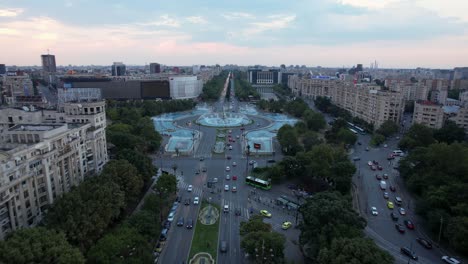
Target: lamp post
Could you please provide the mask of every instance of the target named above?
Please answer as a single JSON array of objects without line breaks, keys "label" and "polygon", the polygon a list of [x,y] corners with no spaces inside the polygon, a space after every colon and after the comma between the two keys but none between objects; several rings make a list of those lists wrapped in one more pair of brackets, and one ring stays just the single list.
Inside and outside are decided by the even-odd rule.
[{"label": "lamp post", "polygon": [[247,157],[246,172],[246,176],[248,176],[249,159],[250,153],[250,144],[249,146],[248,141],[246,141],[247,143],[247,147],[246,145],[247,151]]}]

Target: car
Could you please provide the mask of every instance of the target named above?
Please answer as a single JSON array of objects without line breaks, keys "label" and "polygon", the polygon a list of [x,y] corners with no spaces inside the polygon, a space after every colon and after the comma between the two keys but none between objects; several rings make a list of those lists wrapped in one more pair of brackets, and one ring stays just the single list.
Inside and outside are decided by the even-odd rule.
[{"label": "car", "polygon": [[232,186],[232,192],[237,192],[237,187],[236,186]]},{"label": "car", "polygon": [[200,157],[199,161],[200,159],[200,161],[204,161],[204,157],[202,157],[204,156]]},{"label": "car", "polygon": [[395,228],[396,228],[398,232],[403,233],[405,233],[405,230],[403,225],[397,223],[395,224]]},{"label": "car", "polygon": [[404,222],[403,222],[406,226],[408,229],[414,230],[415,227],[413,222],[409,220],[404,220]]},{"label": "car", "polygon": [[392,185],[389,187],[392,192],[395,192],[396,190],[395,186]]},{"label": "car", "polygon": [[163,229],[161,232],[160,236],[159,241],[165,241],[167,239],[168,231],[170,230],[166,229]]},{"label": "car", "polygon": [[249,163],[249,165],[253,165],[256,161],[254,160],[250,160]]},{"label": "car", "polygon": [[353,161],[357,161],[361,160],[361,158],[357,156],[355,156],[354,158],[353,156]]},{"label": "car", "polygon": [[207,172],[207,168],[205,167],[203,167],[202,170],[202,172]]},{"label": "car", "polygon": [[292,223],[288,221],[286,221],[282,223],[282,229],[285,230],[289,229],[292,225]]},{"label": "car", "polygon": [[177,222],[177,226],[183,226],[184,224],[184,218],[182,217],[180,217]]},{"label": "car", "polygon": [[218,182],[218,178],[213,178],[213,183],[217,183]]},{"label": "car", "polygon": [[371,170],[376,171],[377,169],[378,168],[374,165],[372,165],[371,168]]},{"label": "car", "polygon": [[196,171],[195,172],[196,175],[200,174],[200,170],[198,170]]},{"label": "car", "polygon": [[395,202],[397,205],[401,205],[402,203],[402,198],[397,196],[396,198],[395,196]]},{"label": "car", "polygon": [[224,188],[225,191],[229,191],[229,185],[225,185]]},{"label": "car", "polygon": [[237,180],[237,176],[233,175],[232,178],[232,180]]},{"label": "car", "polygon": [[225,204],[223,208],[223,212],[225,213],[228,213],[229,211],[229,205]]},{"label": "car", "polygon": [[369,147],[366,147],[365,151],[369,151]]},{"label": "car", "polygon": [[229,174],[228,173],[225,177],[226,180],[230,180],[230,178],[231,178]]},{"label": "car", "polygon": [[376,174],[376,179],[378,180],[382,180],[382,177],[378,174]]},{"label": "car", "polygon": [[402,247],[400,250],[401,253],[409,257],[414,260],[418,260],[418,256],[416,256],[415,252],[414,252],[410,249],[406,247]]},{"label": "car", "polygon": [[182,199],[182,197],[181,196],[177,196],[176,201],[178,203],[180,203]]},{"label": "car", "polygon": [[229,171],[231,170],[229,166],[226,166],[226,169],[224,170]]},{"label": "car", "polygon": [[374,165],[379,165],[379,162],[375,160],[372,161]]},{"label": "car", "polygon": [[442,259],[445,262],[451,264],[460,264],[462,263],[458,260],[452,257],[446,256],[442,256],[441,260]]},{"label": "car", "polygon": [[190,205],[191,201],[191,200],[192,199],[188,198],[186,199],[184,204],[186,205]]},{"label": "car", "polygon": [[383,176],[384,179],[388,179],[389,177],[387,173],[384,173]]},{"label": "car", "polygon": [[236,208],[235,210],[235,214],[236,216],[240,216],[241,215],[241,211],[240,208]]},{"label": "car", "polygon": [[383,170],[383,167],[381,165],[377,165],[377,169],[379,170]]},{"label": "car", "polygon": [[173,221],[175,216],[175,212],[171,212],[168,216],[167,220],[171,222]]},{"label": "car", "polygon": [[270,218],[272,217],[272,214],[270,213],[266,210],[260,210],[260,214],[263,216]]},{"label": "car", "polygon": [[384,144],[384,148],[387,148],[389,146],[386,144]]},{"label": "car", "polygon": [[229,160],[231,160],[232,157],[228,155],[228,156],[225,157]]},{"label": "car", "polygon": [[199,203],[199,198],[197,195],[194,199],[193,204],[198,205]]},{"label": "car", "polygon": [[238,135],[235,137],[238,139],[241,137]]},{"label": "car", "polygon": [[393,153],[391,153],[387,156],[387,160],[393,160],[395,157]]},{"label": "car", "polygon": [[362,145],[362,143],[358,141],[357,143],[358,145]]},{"label": "car", "polygon": [[387,207],[390,209],[394,209],[394,205],[393,202],[389,201],[387,201]]},{"label": "car", "polygon": [[277,161],[274,159],[269,159],[268,158],[267,163],[274,163]]},{"label": "car", "polygon": [[235,167],[237,166],[237,163],[236,162],[232,162],[232,166]]},{"label": "car", "polygon": [[224,240],[220,242],[220,247],[219,245],[220,252],[225,253],[228,251],[228,246],[227,241],[224,241]]},{"label": "car", "polygon": [[420,244],[427,249],[432,249],[432,243],[425,239],[419,237],[415,239],[417,240],[416,241]]},{"label": "car", "polygon": [[233,150],[233,146],[231,146],[233,145],[229,146],[229,150]]},{"label": "car", "polygon": [[368,166],[373,166],[374,165],[372,161],[368,161],[367,165],[368,163]]},{"label": "car", "polygon": [[383,195],[384,199],[389,199],[389,195],[388,192],[384,192]]},{"label": "car", "polygon": [[398,216],[395,212],[392,212],[390,215],[393,221],[398,221],[399,217]]},{"label": "car", "polygon": [[193,219],[189,218],[186,223],[186,228],[188,229],[192,229],[193,227]]},{"label": "car", "polygon": [[193,190],[193,186],[192,185],[188,185],[187,190],[188,192],[192,192]]},{"label": "car", "polygon": [[406,215],[406,212],[404,208],[402,207],[399,208],[399,213],[402,215]]},{"label": "car", "polygon": [[177,205],[173,205],[171,208],[170,212],[175,212],[177,210],[178,206]]},{"label": "car", "polygon": [[372,215],[377,216],[378,214],[377,208],[375,207],[371,207],[371,211]]},{"label": "car", "polygon": [[167,220],[165,220],[163,226],[164,228],[169,229],[170,229],[171,225],[172,222]]}]

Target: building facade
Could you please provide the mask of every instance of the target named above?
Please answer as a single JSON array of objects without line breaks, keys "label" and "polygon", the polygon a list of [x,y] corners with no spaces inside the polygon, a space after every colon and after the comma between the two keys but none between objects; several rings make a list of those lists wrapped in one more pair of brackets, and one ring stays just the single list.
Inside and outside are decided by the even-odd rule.
[{"label": "building facade", "polygon": [[7,234],[16,229],[34,226],[42,220],[42,215],[55,200],[64,193],[68,192],[74,186],[78,185],[87,177],[100,173],[108,160],[105,131],[106,125],[104,100],[93,102],[69,102],[58,106],[57,110],[26,111],[22,109],[9,108],[0,110],[0,239],[4,239]]},{"label": "building facade", "polygon": [[159,63],[150,63],[150,74],[156,74],[161,73],[161,67]]},{"label": "building facade", "polygon": [[381,124],[387,120],[391,120],[397,123],[400,121],[404,108],[404,102],[402,93],[397,91],[385,90],[378,86],[365,83],[359,84],[330,77],[300,78],[297,76],[290,76],[288,83],[289,87],[295,95],[311,99],[318,97],[326,97],[330,98],[332,103],[350,112],[352,116],[360,118],[371,124],[377,129]]},{"label": "building facade", "polygon": [[44,72],[49,73],[56,73],[56,65],[55,56],[53,55],[47,54],[45,55],[41,55],[42,69]]},{"label": "building facade", "polygon": [[114,62],[112,66],[111,67],[111,72],[112,76],[125,76],[126,74],[126,66],[121,62]]},{"label": "building facade", "polygon": [[442,127],[444,123],[444,114],[443,105],[435,103],[430,101],[424,100],[420,100],[415,102],[414,110],[413,115],[413,120],[412,118],[413,123],[422,124],[431,128],[438,129]]}]

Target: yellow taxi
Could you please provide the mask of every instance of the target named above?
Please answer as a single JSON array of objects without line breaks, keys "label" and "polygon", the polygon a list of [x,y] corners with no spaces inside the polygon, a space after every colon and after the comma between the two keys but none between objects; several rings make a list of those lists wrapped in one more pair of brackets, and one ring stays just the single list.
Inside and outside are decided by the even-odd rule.
[{"label": "yellow taxi", "polygon": [[285,230],[289,229],[292,225],[292,223],[288,221],[286,221],[282,223],[282,229]]},{"label": "yellow taxi", "polygon": [[389,201],[387,202],[387,206],[389,209],[393,209],[394,207],[394,206],[393,202]]},{"label": "yellow taxi", "polygon": [[270,213],[266,210],[260,210],[260,214],[263,216],[270,218],[271,218],[272,214]]}]

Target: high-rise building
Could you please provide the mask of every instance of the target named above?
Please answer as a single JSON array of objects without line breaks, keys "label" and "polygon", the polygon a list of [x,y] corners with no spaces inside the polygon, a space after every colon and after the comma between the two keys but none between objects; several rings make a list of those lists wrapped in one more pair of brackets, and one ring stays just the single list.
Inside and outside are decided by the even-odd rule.
[{"label": "high-rise building", "polygon": [[111,72],[112,70],[112,76],[125,76],[126,74],[126,66],[121,62],[114,62],[112,66]]},{"label": "high-rise building", "polygon": [[161,67],[159,63],[150,63],[150,74],[154,74],[161,73]]},{"label": "high-rise building", "polygon": [[2,74],[2,75],[6,73],[6,68],[5,64],[0,64],[0,74]]},{"label": "high-rise building", "polygon": [[57,72],[56,71],[56,65],[55,56],[53,55],[47,54],[45,55],[41,55],[42,63],[42,68],[44,72],[53,73]]},{"label": "high-rise building", "polygon": [[418,100],[420,101],[415,102],[414,110],[413,115],[413,123],[422,124],[432,128],[437,129],[442,127],[444,122],[444,114],[443,105],[428,101]]}]

